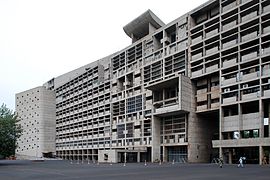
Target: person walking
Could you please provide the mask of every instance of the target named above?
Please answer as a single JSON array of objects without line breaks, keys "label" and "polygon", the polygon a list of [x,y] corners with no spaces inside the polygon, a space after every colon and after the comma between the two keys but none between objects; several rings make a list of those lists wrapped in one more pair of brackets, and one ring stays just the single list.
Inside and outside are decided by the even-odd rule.
[{"label": "person walking", "polygon": [[262,165],[267,165],[267,157],[265,155],[262,160]]},{"label": "person walking", "polygon": [[219,167],[222,168],[223,166],[223,160],[221,156],[219,159]]},{"label": "person walking", "polygon": [[243,164],[244,157],[240,157],[239,160],[238,168],[241,167],[243,168],[244,167]]}]

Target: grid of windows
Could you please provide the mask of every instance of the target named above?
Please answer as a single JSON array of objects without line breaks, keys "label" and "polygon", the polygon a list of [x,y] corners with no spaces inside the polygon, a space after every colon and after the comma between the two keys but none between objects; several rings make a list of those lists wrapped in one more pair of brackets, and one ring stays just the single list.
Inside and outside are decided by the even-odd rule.
[{"label": "grid of windows", "polygon": [[130,113],[140,111],[142,110],[142,95],[140,95],[138,96],[132,97],[128,99],[127,100],[127,113]]}]

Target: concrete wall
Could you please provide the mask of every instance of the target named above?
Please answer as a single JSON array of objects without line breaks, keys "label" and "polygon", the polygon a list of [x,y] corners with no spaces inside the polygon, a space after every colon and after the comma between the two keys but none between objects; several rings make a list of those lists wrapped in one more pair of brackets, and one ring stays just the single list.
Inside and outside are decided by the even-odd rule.
[{"label": "concrete wall", "polygon": [[160,121],[159,117],[153,116],[152,119],[152,162],[154,162],[156,160],[160,160]]},{"label": "concrete wall", "polygon": [[[197,114],[195,112],[195,98],[191,97],[191,110],[189,114],[188,115],[188,162],[194,163],[199,162],[209,162],[211,150],[211,133],[213,128],[211,124],[207,124],[209,119],[205,119]],[[193,84],[191,91],[192,90],[191,94],[195,94],[195,88]]]},{"label": "concrete wall", "polygon": [[188,112],[191,110],[191,97],[192,95],[190,91],[191,87],[192,87],[190,78],[182,75],[180,76],[179,77],[179,105],[180,109]]},{"label": "concrete wall", "polygon": [[47,90],[42,86],[35,88],[16,94],[16,112],[20,120],[19,123],[22,126],[23,132],[22,136],[17,140],[18,146],[16,150],[16,156],[29,159],[34,159],[38,157],[43,157],[43,153],[51,153],[55,154],[55,110],[55,96],[53,91]]},{"label": "concrete wall", "polygon": [[117,151],[115,150],[99,150],[98,153],[98,161],[101,163],[117,163],[118,161]]}]

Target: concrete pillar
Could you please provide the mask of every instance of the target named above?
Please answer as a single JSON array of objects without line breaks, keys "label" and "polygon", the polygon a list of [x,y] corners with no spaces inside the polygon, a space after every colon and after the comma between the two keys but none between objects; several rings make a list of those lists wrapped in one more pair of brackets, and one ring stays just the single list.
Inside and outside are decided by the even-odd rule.
[{"label": "concrete pillar", "polygon": [[154,116],[152,116],[152,162],[154,162],[156,160],[160,160],[160,119],[158,117]]},{"label": "concrete pillar", "polygon": [[259,137],[262,138],[264,137],[264,104],[261,99],[259,102],[259,112],[260,124]]},{"label": "concrete pillar", "polygon": [[259,164],[262,165],[262,160],[264,156],[264,154],[263,147],[261,146],[259,146]]},{"label": "concrete pillar", "polygon": [[243,124],[242,111],[243,113],[242,109],[242,105],[240,104],[238,104],[238,110],[239,116],[238,127],[238,131],[240,136],[240,140],[242,138],[241,135],[240,131],[243,129]]},{"label": "concrete pillar", "polygon": [[[221,107],[220,106],[219,113],[219,140],[223,140],[222,132],[223,128],[224,116],[224,109]],[[221,103],[221,98],[220,101]]]},{"label": "concrete pillar", "polygon": [[163,162],[167,162],[168,161],[167,156],[167,149],[164,145],[163,148]]},{"label": "concrete pillar", "polygon": [[140,152],[137,152],[137,162],[140,162]]},{"label": "concrete pillar", "polygon": [[149,34],[154,32],[156,29],[150,22],[149,25]]},{"label": "concrete pillar", "polygon": [[223,156],[223,151],[221,146],[219,149],[219,157],[223,157],[221,158],[224,159]]},{"label": "concrete pillar", "polygon": [[132,43],[136,42],[137,40],[137,38],[133,35],[135,34],[131,34]]},{"label": "concrete pillar", "polygon": [[230,148],[229,153],[229,164],[232,164],[232,150]]}]

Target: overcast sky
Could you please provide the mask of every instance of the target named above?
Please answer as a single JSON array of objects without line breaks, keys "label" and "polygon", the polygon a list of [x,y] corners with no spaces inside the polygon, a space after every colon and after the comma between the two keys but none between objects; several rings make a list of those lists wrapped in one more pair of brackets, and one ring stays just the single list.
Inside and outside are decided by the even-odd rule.
[{"label": "overcast sky", "polygon": [[207,1],[208,0],[132,0],[54,0],[0,0],[0,58],[1,66],[0,104],[5,103],[9,108],[14,109],[15,105],[15,94],[41,85],[50,79],[113,53],[122,49],[131,44],[131,39],[124,32],[122,27],[143,13],[149,8],[166,24],[170,22]]}]

